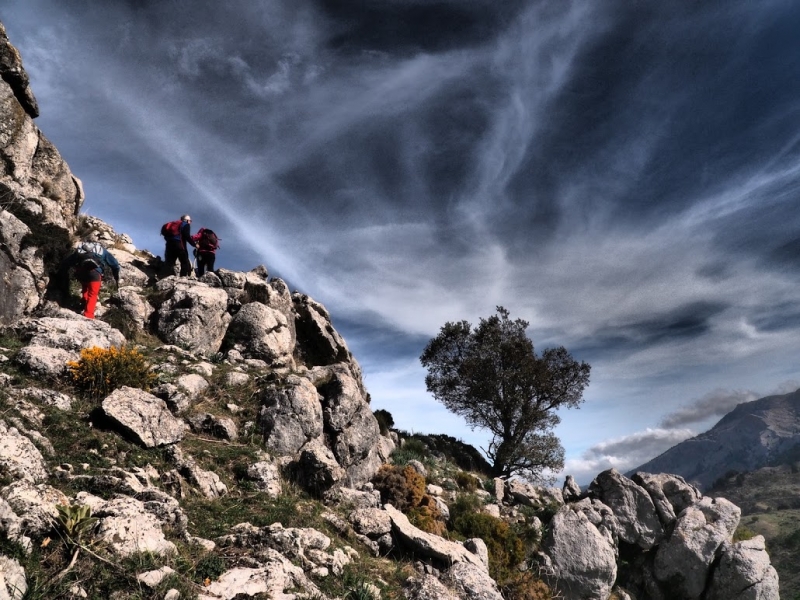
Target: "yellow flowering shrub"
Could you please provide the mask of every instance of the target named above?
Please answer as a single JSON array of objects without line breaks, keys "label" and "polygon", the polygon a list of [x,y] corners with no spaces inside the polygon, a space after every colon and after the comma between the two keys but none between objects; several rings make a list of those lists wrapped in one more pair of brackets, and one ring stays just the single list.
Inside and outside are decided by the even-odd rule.
[{"label": "yellow flowering shrub", "polygon": [[68,361],[69,376],[73,384],[91,398],[98,398],[106,396],[119,387],[126,386],[148,390],[153,382],[154,376],[150,370],[150,366],[143,355],[135,349],[113,347],[108,349],[93,347],[81,351],[80,361]]}]

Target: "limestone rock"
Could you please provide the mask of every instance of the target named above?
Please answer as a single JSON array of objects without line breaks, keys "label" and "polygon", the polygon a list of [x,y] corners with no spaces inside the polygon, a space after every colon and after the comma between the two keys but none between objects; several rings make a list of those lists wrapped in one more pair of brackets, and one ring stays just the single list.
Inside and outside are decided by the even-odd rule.
[{"label": "limestone rock", "polygon": [[[146,510],[142,502],[130,497],[120,496],[107,502],[95,497],[93,501],[93,515],[99,519],[96,527],[95,538],[104,543],[117,556],[124,557],[141,552],[150,552],[161,555],[175,553],[176,546],[165,538],[158,520]],[[77,497],[87,501],[86,495],[81,493]]]},{"label": "limestone rock", "polygon": [[688,483],[681,476],[668,474],[653,474],[638,472],[632,476],[632,480],[646,490],[653,501],[662,524],[666,526],[672,523],[683,510],[699,501],[702,496],[699,490],[694,486]]},{"label": "limestone rock", "polygon": [[658,543],[664,536],[664,530],[652,500],[646,490],[622,475],[613,468],[597,475],[590,485],[589,490],[592,495],[611,508],[620,526],[620,538],[630,544],[635,544],[644,550],[648,550]]},{"label": "limestone rock", "polygon": [[250,480],[254,481],[257,489],[264,492],[271,498],[276,498],[281,494],[282,488],[279,465],[274,462],[273,461],[260,461],[249,466],[247,470],[247,475]]},{"label": "limestone rock", "polygon": [[4,420],[0,420],[0,473],[5,474],[15,479],[26,479],[36,483],[44,481],[48,478],[48,474],[45,461],[40,451],[28,438],[21,434],[16,427],[9,427]]},{"label": "limestone rock", "polygon": [[166,298],[157,310],[157,332],[159,337],[166,342],[187,348],[194,352],[202,354],[212,354],[219,350],[231,317],[227,312],[227,296],[224,291],[192,280],[169,277],[157,283],[157,288]]},{"label": "limestone rock", "polygon": [[268,554],[264,566],[258,567],[238,567],[225,572],[198,595],[198,600],[217,600],[221,598],[228,600],[235,598],[262,595],[269,598],[282,599],[293,598],[298,590],[304,591],[308,597],[320,597],[319,589],[306,577],[302,569],[294,565],[272,549]]},{"label": "limestone rock", "polygon": [[128,433],[139,443],[149,448],[171,444],[181,440],[185,432],[185,425],[181,420],[174,417],[168,409],[164,401],[142,390],[128,387],[122,387],[111,393],[102,403],[102,409],[106,416]]},{"label": "limestone rock", "polygon": [[438,536],[424,532],[412,525],[405,515],[390,505],[386,505],[385,510],[391,519],[393,532],[398,538],[414,555],[426,557],[444,565],[452,565],[459,562],[463,562],[485,572],[486,568],[480,557],[466,549],[463,545],[446,540]]},{"label": "limestone rock", "polygon": [[259,420],[267,448],[281,455],[291,455],[296,453],[308,442],[321,436],[323,431],[323,418],[319,395],[315,387],[306,379],[292,375],[282,380],[280,384],[270,384],[261,391],[262,407],[259,416]]},{"label": "limestone rock", "polygon": [[294,293],[292,297],[296,314],[296,326],[298,350],[305,365],[327,365],[347,361],[350,357],[349,351],[344,341],[332,325],[329,313],[321,304],[304,295]]},{"label": "limestone rock", "polygon": [[703,593],[709,574],[709,570],[718,550],[723,543],[730,540],[739,522],[740,512],[739,508],[723,498],[716,499],[703,498],[700,502],[684,510],[678,518],[674,528],[667,540],[658,547],[654,564],[654,576],[668,588],[674,597],[697,598]]},{"label": "limestone rock", "polygon": [[126,339],[120,332],[104,322],[96,319],[87,319],[79,315],[75,315],[70,318],[58,317],[47,317],[24,319],[15,324],[14,328],[19,336],[31,346],[41,346],[73,351],[95,347],[106,349],[125,345]]},{"label": "limestone rock", "polygon": [[294,362],[292,356],[294,349],[294,341],[287,317],[282,313],[259,302],[253,302],[242,307],[232,320],[228,329],[227,340],[231,347],[239,351],[246,356],[264,360],[269,364],[276,367],[293,366]]},{"label": "limestone rock", "polygon": [[607,600],[617,576],[617,569],[615,551],[607,539],[597,529],[582,512],[576,512],[565,506],[560,509],[553,518],[542,543],[543,563],[543,572],[548,585],[566,600]]},{"label": "limestone rock", "polygon": [[36,484],[27,479],[21,479],[0,490],[0,494],[17,515],[21,517],[23,531],[32,535],[44,535],[51,529],[53,521],[57,516],[56,504],[69,505],[69,499],[60,491],[44,483]]},{"label": "limestone rock", "polygon": [[0,554],[0,600],[22,600],[26,595],[28,588],[24,570],[17,560]]},{"label": "limestone rock", "polygon": [[322,495],[344,479],[346,474],[344,470],[336,461],[330,449],[319,440],[312,440],[301,449],[299,457],[294,464],[296,480],[312,494]]},{"label": "limestone rock", "polygon": [[705,597],[708,600],[780,600],[778,576],[767,555],[763,536],[758,535],[752,539],[725,546],[719,565],[714,570],[711,582]]},{"label": "limestone rock", "polygon": [[60,348],[53,348],[42,346],[30,345],[24,347],[17,353],[16,361],[25,371],[45,380],[54,380],[64,375],[68,368],[67,363],[71,361],[77,361],[80,357],[77,352],[65,350]]}]

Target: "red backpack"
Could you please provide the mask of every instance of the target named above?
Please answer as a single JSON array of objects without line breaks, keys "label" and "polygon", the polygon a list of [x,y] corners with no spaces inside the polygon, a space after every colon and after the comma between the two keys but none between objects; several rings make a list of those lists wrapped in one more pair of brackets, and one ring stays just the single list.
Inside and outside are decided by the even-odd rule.
[{"label": "red backpack", "polygon": [[215,233],[211,230],[203,227],[198,233],[199,235],[198,246],[200,250],[212,252],[219,248],[219,239]]},{"label": "red backpack", "polygon": [[183,221],[179,219],[179,220],[172,221],[164,224],[161,229],[161,235],[166,239],[170,239],[180,237],[180,228]]}]

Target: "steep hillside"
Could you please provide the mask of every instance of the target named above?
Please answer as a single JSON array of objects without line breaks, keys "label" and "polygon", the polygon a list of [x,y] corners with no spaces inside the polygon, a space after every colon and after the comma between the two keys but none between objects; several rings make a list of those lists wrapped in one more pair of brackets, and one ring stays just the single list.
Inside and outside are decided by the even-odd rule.
[{"label": "steep hillside", "polygon": [[702,489],[708,489],[717,478],[732,470],[741,472],[750,471],[772,464],[782,456],[794,450],[800,443],[800,390],[792,393],[767,397],[739,405],[708,431],[678,444],[661,455],[629,472],[633,475],[636,471],[655,472],[666,472],[678,474]]},{"label": "steep hillside", "polygon": [[[323,305],[301,293],[292,293],[262,265],[246,273],[219,269],[198,279],[158,273],[161,260],[103,222],[79,212],[83,196],[67,165],[31,121],[38,112],[18,55],[0,27],[0,497],[0,600],[106,599],[171,600],[315,599],[502,600],[645,598],[680,600],[778,600],[778,581],[761,537],[737,537],[741,509],[725,499],[706,497],[678,476],[638,474],[631,480],[612,470],[602,473],[582,492],[570,477],[561,489],[536,486],[517,479],[485,480],[475,450],[436,434],[404,441],[372,413],[360,368]],[[77,240],[102,242],[121,262],[119,284],[104,282],[95,320],[77,314],[77,287],[55,293],[51,282],[60,261]]]}]

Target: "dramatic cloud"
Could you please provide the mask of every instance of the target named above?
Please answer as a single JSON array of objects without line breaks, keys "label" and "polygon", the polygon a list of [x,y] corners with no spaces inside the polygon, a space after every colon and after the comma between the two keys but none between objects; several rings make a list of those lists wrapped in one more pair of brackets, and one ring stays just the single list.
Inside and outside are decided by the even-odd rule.
[{"label": "dramatic cloud", "polygon": [[665,428],[672,428],[690,425],[706,421],[711,417],[721,417],[731,411],[739,404],[759,399],[759,395],[752,391],[716,389],[691,404],[684,406],[666,415],[661,421],[660,425]]},{"label": "dramatic cloud", "polygon": [[568,460],[565,465],[564,474],[572,474],[581,485],[585,485],[598,473],[606,469],[614,468],[623,473],[655,457],[677,444],[695,435],[693,431],[686,429],[649,429],[596,444],[584,452],[580,458]]}]

